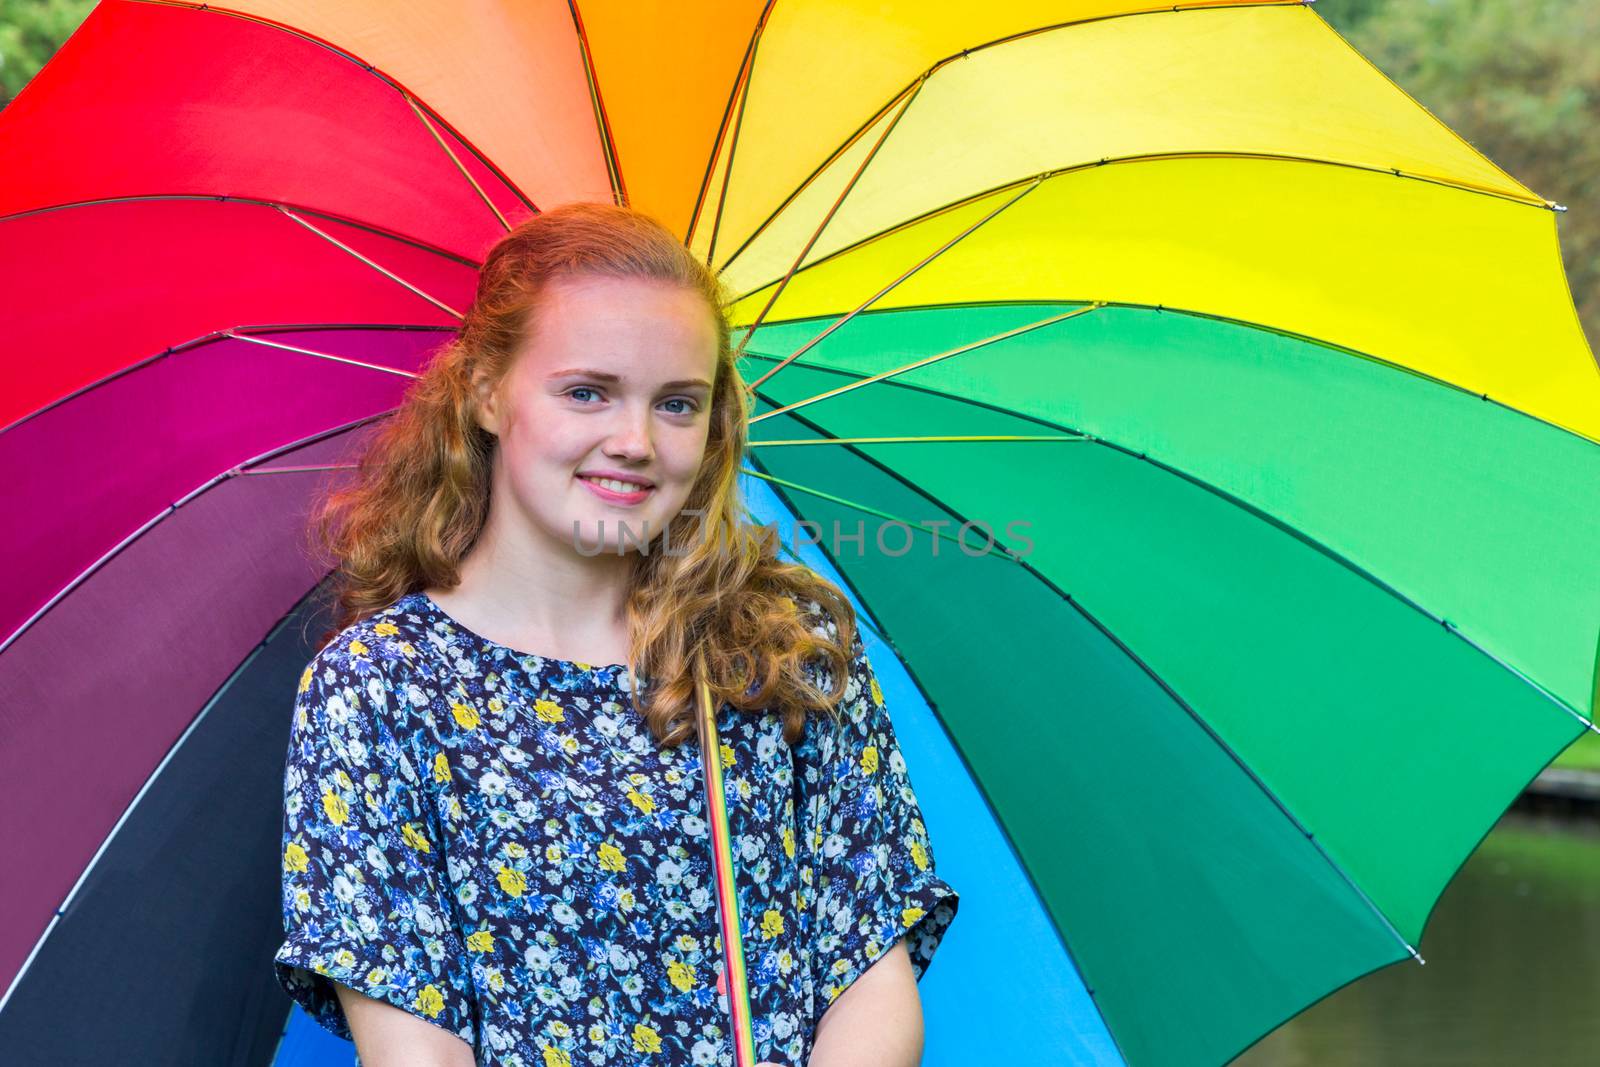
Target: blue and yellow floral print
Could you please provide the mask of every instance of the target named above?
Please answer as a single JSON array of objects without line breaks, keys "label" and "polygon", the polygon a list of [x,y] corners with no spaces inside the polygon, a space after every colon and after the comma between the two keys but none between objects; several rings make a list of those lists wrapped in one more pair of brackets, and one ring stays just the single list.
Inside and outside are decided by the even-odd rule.
[{"label": "blue and yellow floral print", "polygon": [[[472,633],[420,591],[343,630],[312,659],[298,682],[284,780],[282,891],[285,940],[274,957],[279,982],[324,1028],[350,1038],[334,980],[453,1032],[474,1046],[477,1063],[522,1067],[637,1064],[706,1065],[733,1063],[698,745],[661,748],[631,706],[628,669],[557,660],[514,650]],[[813,715],[798,746],[784,742],[780,715],[722,707],[719,728],[758,1052],[763,1060],[804,1067],[821,1014],[853,981],[903,937],[920,979],[957,910],[959,896],[935,871],[931,843],[879,689],[858,634],[840,716]]]}]

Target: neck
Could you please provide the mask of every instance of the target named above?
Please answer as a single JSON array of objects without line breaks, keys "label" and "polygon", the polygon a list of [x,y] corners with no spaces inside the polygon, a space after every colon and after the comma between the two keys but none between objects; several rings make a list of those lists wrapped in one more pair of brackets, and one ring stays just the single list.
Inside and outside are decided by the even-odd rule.
[{"label": "neck", "polygon": [[532,538],[513,538],[491,522],[460,565],[460,582],[449,591],[428,592],[469,628],[506,645],[553,657],[593,663],[625,662],[629,656],[626,608],[632,564],[631,556],[608,551],[585,557],[566,546],[550,545]]}]

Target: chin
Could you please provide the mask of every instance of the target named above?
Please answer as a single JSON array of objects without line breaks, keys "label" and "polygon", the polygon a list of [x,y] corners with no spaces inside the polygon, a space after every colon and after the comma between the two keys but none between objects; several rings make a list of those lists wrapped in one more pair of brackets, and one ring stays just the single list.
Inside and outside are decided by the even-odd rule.
[{"label": "chin", "polygon": [[[574,534],[569,521],[566,538],[581,553],[591,556],[604,555],[625,555],[642,551],[641,543],[652,552],[658,550],[661,544],[661,534],[666,521],[656,516],[638,516],[619,513],[581,519],[578,532]],[[623,540],[620,524],[625,523],[628,529],[627,541]],[[605,525],[601,536],[601,521]]]}]

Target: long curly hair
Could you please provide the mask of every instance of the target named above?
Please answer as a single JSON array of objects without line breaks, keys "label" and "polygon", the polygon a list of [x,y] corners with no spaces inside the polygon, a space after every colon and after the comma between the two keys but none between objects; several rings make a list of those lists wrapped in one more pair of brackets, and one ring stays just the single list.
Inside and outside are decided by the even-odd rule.
[{"label": "long curly hair", "polygon": [[[330,567],[334,622],[320,642],[324,646],[343,629],[413,592],[458,585],[460,563],[477,541],[489,514],[491,473],[497,438],[481,425],[474,381],[479,372],[497,390],[539,311],[539,297],[547,282],[566,275],[665,280],[704,294],[716,326],[718,350],[705,457],[683,509],[660,533],[674,549],[633,552],[627,607],[630,675],[649,682],[631,686],[635,708],[660,743],[673,746],[697,736],[694,668],[698,654],[714,699],[744,710],[782,709],[785,740],[797,743],[809,711],[836,712],[847,681],[856,621],[850,601],[834,584],[803,565],[778,561],[775,530],[746,521],[737,478],[747,445],[750,392],[734,365],[724,283],[658,220],[627,206],[578,201],[539,213],[506,233],[489,250],[478,276],[475,298],[454,338],[438,351],[408,388],[399,407],[374,434],[345,486],[330,486],[314,507],[309,548]],[[815,663],[832,680],[824,690],[810,673]]]}]

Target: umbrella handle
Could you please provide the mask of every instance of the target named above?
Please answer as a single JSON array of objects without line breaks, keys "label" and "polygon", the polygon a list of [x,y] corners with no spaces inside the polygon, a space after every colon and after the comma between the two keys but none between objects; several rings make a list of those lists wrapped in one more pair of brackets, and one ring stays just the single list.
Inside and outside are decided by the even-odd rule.
[{"label": "umbrella handle", "polygon": [[723,975],[728,981],[719,981],[719,988],[725,985],[734,1045],[736,1067],[756,1067],[755,1046],[751,1026],[751,1012],[734,873],[734,857],[723,788],[720,743],[711,693],[699,654],[695,658],[696,693],[699,710],[699,734],[706,801],[712,848],[717,900],[723,947]]}]

